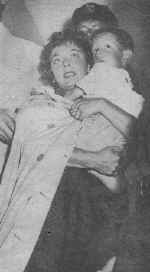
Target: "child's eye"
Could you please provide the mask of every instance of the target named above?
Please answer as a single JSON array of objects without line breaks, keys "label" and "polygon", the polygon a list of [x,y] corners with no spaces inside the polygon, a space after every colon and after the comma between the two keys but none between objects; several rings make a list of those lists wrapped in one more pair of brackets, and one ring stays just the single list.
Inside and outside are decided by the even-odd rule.
[{"label": "child's eye", "polygon": [[78,52],[72,52],[72,56],[74,57],[78,57],[79,53],[78,55]]},{"label": "child's eye", "polygon": [[108,44],[106,44],[106,48],[110,49],[112,47]]},{"label": "child's eye", "polygon": [[97,48],[93,50],[95,51],[93,52],[95,55],[101,51],[99,50],[101,49]]}]

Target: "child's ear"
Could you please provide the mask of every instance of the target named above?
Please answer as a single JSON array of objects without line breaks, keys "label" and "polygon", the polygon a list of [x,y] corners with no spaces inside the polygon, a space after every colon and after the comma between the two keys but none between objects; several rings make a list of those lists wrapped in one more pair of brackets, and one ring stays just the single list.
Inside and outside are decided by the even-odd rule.
[{"label": "child's ear", "polygon": [[125,49],[124,51],[123,49],[122,62],[123,66],[126,66],[130,60],[133,55],[133,51],[129,49]]},{"label": "child's ear", "polygon": [[87,73],[90,71],[91,66],[89,65],[88,64]]}]

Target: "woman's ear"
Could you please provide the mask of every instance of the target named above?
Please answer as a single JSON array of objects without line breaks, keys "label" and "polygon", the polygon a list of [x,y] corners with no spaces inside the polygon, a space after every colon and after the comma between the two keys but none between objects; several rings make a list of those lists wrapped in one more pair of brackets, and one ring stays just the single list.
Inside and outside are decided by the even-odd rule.
[{"label": "woman's ear", "polygon": [[123,49],[122,62],[123,66],[126,66],[130,60],[133,55],[133,51],[129,49],[125,49],[124,51]]}]

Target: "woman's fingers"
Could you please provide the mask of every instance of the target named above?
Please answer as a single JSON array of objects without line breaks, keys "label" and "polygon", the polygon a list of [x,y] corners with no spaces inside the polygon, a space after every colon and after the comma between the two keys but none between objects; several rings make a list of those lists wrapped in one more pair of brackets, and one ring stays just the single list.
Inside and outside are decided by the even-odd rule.
[{"label": "woman's fingers", "polygon": [[81,113],[79,109],[73,108],[72,107],[69,111],[72,117],[73,117],[78,120],[80,120]]},{"label": "woman's fingers", "polygon": [[77,99],[72,105],[71,108],[74,112],[75,111],[79,110],[79,107],[82,102],[83,104],[83,99],[79,98],[81,99]]},{"label": "woman's fingers", "polygon": [[[120,150],[116,147],[107,147],[97,152],[97,162],[98,162],[97,166],[99,170],[99,172],[103,173],[107,175],[111,175],[115,176],[119,165],[120,157]],[[96,157],[96,154],[95,155]]]}]

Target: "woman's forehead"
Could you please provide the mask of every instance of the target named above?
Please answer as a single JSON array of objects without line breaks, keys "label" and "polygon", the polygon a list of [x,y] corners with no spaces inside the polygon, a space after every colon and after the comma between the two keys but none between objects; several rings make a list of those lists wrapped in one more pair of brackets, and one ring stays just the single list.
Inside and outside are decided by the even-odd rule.
[{"label": "woman's forehead", "polygon": [[70,51],[77,51],[82,52],[82,50],[77,44],[76,45],[74,41],[67,41],[63,43],[59,45],[58,45],[54,48],[53,49],[51,53],[51,57],[53,57],[55,55],[61,55],[65,53],[67,50],[67,52]]}]

